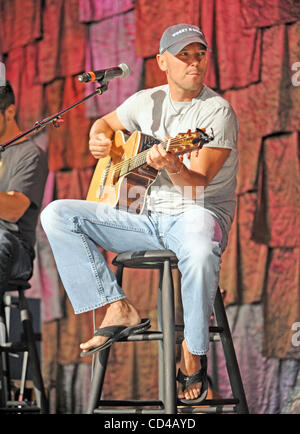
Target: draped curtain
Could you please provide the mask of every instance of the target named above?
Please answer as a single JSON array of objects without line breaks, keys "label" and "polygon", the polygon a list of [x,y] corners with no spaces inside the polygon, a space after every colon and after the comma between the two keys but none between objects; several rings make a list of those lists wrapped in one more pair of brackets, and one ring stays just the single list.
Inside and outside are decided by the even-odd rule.
[{"label": "draped curtain", "polygon": [[[155,57],[163,29],[170,25],[182,22],[201,25],[211,48],[206,83],[230,101],[239,118],[239,165],[236,215],[230,234],[228,247],[223,256],[220,284],[226,291],[225,301],[251,412],[258,413],[299,412],[300,377],[299,370],[300,349],[293,341],[293,324],[300,320],[299,261],[299,185],[299,149],[300,81],[293,79],[300,57],[300,3],[292,0],[227,0],[152,0],[0,0],[0,60],[6,64],[6,75],[16,92],[18,121],[22,129],[30,128],[36,122],[80,100],[94,90],[96,86],[79,83],[77,77],[80,73],[127,63],[133,72],[128,78],[113,80],[104,96],[97,96],[63,116],[63,124],[58,128],[51,127],[34,138],[40,146],[48,146],[50,174],[45,192],[44,205],[57,198],[85,198],[96,162],[88,151],[88,134],[93,120],[112,110],[135,91],[165,83],[165,76],[158,68]],[[87,313],[75,316],[57,274],[53,257],[44,233],[38,225],[37,255],[32,285],[31,296],[40,298],[42,309],[42,347],[43,373],[53,413],[83,412],[88,397],[92,359],[79,357],[79,343],[92,336],[94,324],[93,313]],[[150,399],[157,396],[157,349],[154,343],[120,344],[113,347],[104,393],[107,399],[119,399],[123,397]],[[156,298],[158,277],[155,271],[127,271],[125,277],[125,290],[144,316],[150,317],[156,328]],[[227,386],[223,356],[219,349],[211,348],[215,355],[209,359],[214,393],[226,395],[231,392]],[[177,272],[175,278],[178,301],[180,299],[180,277]],[[96,323],[100,323],[105,311],[96,311]],[[104,252],[110,264],[113,257],[112,252]],[[176,306],[176,315],[181,317],[180,302]]]}]

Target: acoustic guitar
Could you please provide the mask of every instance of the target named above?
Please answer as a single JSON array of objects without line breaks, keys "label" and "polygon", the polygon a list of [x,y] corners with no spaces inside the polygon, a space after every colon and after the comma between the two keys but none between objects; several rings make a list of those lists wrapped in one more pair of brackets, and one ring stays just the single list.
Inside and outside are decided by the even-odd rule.
[{"label": "acoustic guitar", "polygon": [[174,138],[162,142],[155,138],[137,131],[131,134],[127,140],[123,131],[118,131],[114,134],[113,143],[111,148],[110,155],[99,160],[96,166],[89,188],[86,200],[106,203],[116,208],[139,214],[143,212],[147,191],[158,175],[158,171],[147,164],[146,159],[147,153],[153,145],[161,143],[167,151],[175,154],[179,156],[188,153],[201,149],[204,144],[209,142],[214,139],[213,134],[209,136],[204,129],[198,129],[194,132],[180,133]]}]

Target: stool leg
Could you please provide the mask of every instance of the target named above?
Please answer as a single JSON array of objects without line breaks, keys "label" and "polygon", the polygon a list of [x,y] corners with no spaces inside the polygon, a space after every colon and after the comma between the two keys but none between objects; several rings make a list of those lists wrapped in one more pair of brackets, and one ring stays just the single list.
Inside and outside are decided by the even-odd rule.
[{"label": "stool leg", "polygon": [[[1,375],[0,379],[1,383],[0,398],[0,406],[5,407],[7,402],[10,398],[10,383],[9,366],[8,353],[5,351],[1,351]],[[4,298],[0,302],[0,346],[5,344],[8,340],[6,323],[4,303]]]},{"label": "stool leg", "polygon": [[116,278],[118,285],[122,287],[123,270],[123,265],[118,265],[116,272]]},{"label": "stool leg", "polygon": [[[158,395],[160,400],[164,402],[164,367],[163,352],[164,354],[163,347],[163,341],[161,340],[159,341],[158,342],[158,380],[159,378],[158,387]],[[160,268],[160,279],[157,298],[157,310],[158,326],[158,330],[162,332],[162,292],[163,272],[163,268]]]},{"label": "stool leg", "polygon": [[223,327],[224,331],[220,335],[228,373],[229,378],[233,395],[239,400],[239,402],[236,407],[237,409],[237,413],[248,414],[249,412],[245,394],[238,364],[230,330],[221,293],[219,287],[218,287],[216,295],[214,307],[217,325],[220,327]]},{"label": "stool leg", "polygon": [[86,414],[93,414],[94,411],[101,397],[102,391],[105,375],[108,357],[110,351],[110,347],[98,353],[94,369],[92,382],[87,407]]},{"label": "stool leg", "polygon": [[25,296],[22,291],[19,291],[19,304],[21,320],[28,350],[30,356],[31,368],[33,380],[37,401],[37,403],[41,410],[42,414],[48,413],[48,405],[45,393],[40,367],[40,363],[35,343],[35,338],[32,325],[30,314]]},{"label": "stool leg", "polygon": [[[97,354],[90,391],[87,405],[86,414],[93,414],[94,411],[101,397],[102,391],[105,375],[107,364],[108,356],[109,358],[110,347],[102,351]],[[116,272],[116,278],[118,285],[122,286],[123,269],[123,265],[118,265]]]},{"label": "stool leg", "polygon": [[18,400],[21,401],[23,401],[25,388],[26,382],[27,371],[29,354],[28,355],[28,351],[25,351],[23,356],[22,369],[21,376],[20,391]]},{"label": "stool leg", "polygon": [[174,289],[170,263],[167,259],[164,263],[162,287],[162,313],[163,335],[164,361],[164,392],[165,412],[169,414],[173,414],[177,413],[177,403],[176,380],[176,371],[175,348],[175,326],[174,303]]}]

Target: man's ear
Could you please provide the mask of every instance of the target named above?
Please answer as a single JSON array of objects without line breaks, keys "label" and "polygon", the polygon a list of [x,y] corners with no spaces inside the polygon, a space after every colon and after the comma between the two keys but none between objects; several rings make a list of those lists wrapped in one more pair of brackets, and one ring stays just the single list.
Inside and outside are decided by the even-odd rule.
[{"label": "man's ear", "polygon": [[161,54],[157,54],[156,57],[158,65],[161,70],[165,72],[167,71],[167,65],[166,58],[163,53],[161,56]]},{"label": "man's ear", "polygon": [[13,104],[12,104],[6,108],[5,113],[6,120],[9,121],[14,120],[16,115],[16,106]]}]

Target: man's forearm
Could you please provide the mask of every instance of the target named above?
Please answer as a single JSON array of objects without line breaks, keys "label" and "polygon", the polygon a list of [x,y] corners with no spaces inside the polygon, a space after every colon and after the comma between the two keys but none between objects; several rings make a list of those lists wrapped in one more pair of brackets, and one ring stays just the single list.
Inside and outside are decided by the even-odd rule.
[{"label": "man's forearm", "polygon": [[14,223],[18,221],[22,216],[30,204],[30,200],[23,194],[18,192],[10,192],[8,193],[0,192],[0,218],[7,221]]},{"label": "man's forearm", "polygon": [[175,173],[171,171],[167,170],[167,172],[173,184],[184,196],[188,196],[189,198],[194,200],[198,198],[202,194],[205,187],[207,186],[208,182],[207,178],[203,175],[189,169],[182,163],[178,168]]},{"label": "man's forearm", "polygon": [[96,135],[102,133],[108,138],[112,138],[114,131],[105,120],[105,118],[100,118],[95,121],[90,130],[90,138],[91,138]]},{"label": "man's forearm", "polygon": [[124,126],[122,124],[119,119],[116,111],[113,111],[95,121],[91,128],[90,133],[90,138],[92,138],[98,134],[104,134],[107,138],[111,139],[115,131],[120,130],[125,130]]}]

